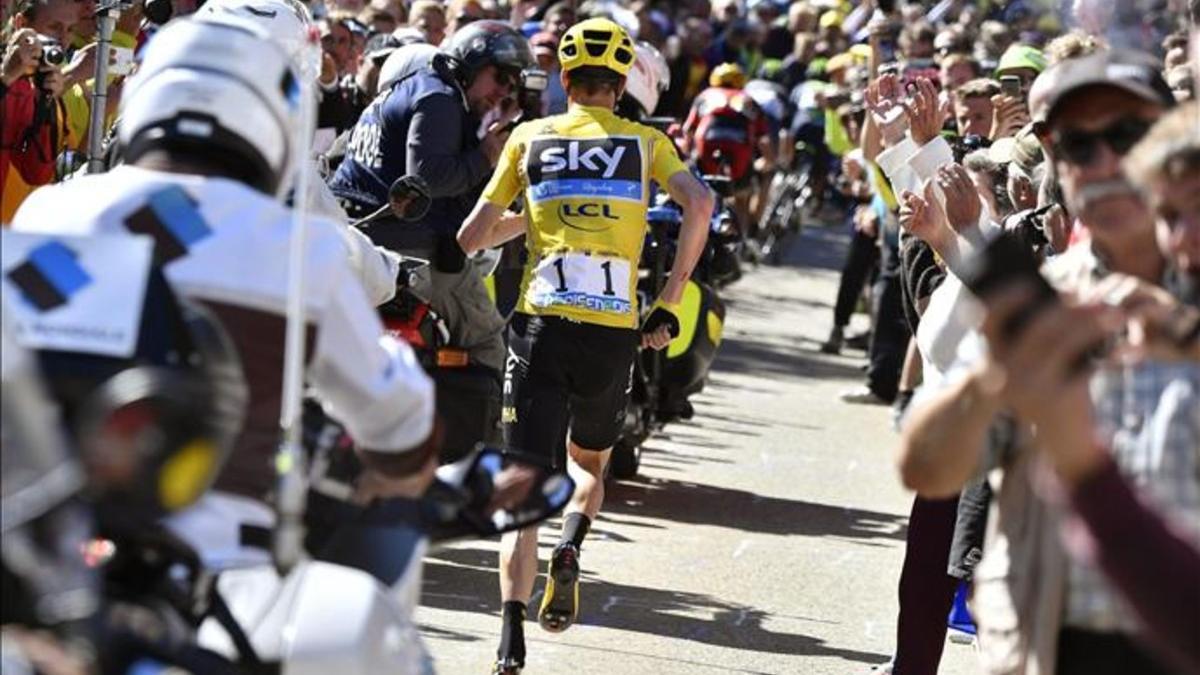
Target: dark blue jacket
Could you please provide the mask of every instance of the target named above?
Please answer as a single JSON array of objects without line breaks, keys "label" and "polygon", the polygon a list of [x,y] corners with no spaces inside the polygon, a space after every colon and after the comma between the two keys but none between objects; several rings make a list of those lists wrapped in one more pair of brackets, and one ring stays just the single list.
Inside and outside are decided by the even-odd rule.
[{"label": "dark blue jacket", "polygon": [[[373,211],[387,203],[388,188],[395,179],[408,174],[419,174],[430,187],[433,199],[429,213],[418,223],[401,226],[393,223],[385,227],[420,228],[437,235],[454,235],[468,215],[493,170],[481,150],[477,134],[481,120],[470,112],[458,87],[444,80],[431,68],[423,68],[379,95],[365,110],[352,133],[346,157],[329,183],[334,194],[352,206],[351,214]],[[389,246],[389,236],[374,226],[369,233],[380,245]]]}]

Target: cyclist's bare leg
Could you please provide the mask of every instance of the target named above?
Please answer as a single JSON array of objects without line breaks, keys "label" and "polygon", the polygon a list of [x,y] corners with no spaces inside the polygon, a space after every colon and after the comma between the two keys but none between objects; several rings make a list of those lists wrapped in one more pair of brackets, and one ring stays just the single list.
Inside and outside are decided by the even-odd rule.
[{"label": "cyclist's bare leg", "polygon": [[499,574],[502,601],[517,601],[528,604],[538,572],[538,550],[537,545],[538,529],[536,525],[514,532],[507,533],[501,538]]},{"label": "cyclist's bare leg", "polygon": [[604,497],[604,471],[611,455],[611,448],[600,451],[585,449],[569,441],[567,445],[569,458],[568,473],[576,484],[576,489],[571,501],[565,509],[564,514],[582,512],[590,521],[594,521],[600,510]]},{"label": "cyclist's bare leg", "polygon": [[[537,526],[506,534],[502,537],[500,549],[500,589],[503,602],[513,600],[528,604],[538,572]],[[611,448],[601,452],[584,449],[568,441],[568,473],[577,485],[571,500],[563,514],[582,513],[593,521],[600,510],[604,497],[604,470],[611,454]]]}]

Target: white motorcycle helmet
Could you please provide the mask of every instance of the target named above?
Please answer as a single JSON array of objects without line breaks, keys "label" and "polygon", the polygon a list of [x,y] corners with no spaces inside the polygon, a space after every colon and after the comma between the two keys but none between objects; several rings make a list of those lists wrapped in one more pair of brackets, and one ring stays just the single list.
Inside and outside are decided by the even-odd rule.
[{"label": "white motorcycle helmet", "polygon": [[642,41],[635,44],[636,59],[627,76],[626,93],[635,99],[643,109],[645,115],[652,115],[658,104],[660,97],[670,86],[670,71],[667,61],[659,51],[649,43]]},{"label": "white motorcycle helmet", "polygon": [[180,19],[167,24],[147,45],[140,71],[126,83],[121,102],[118,132],[126,160],[132,163],[148,151],[160,149],[180,151],[211,157],[213,161],[227,167],[242,181],[266,194],[279,195],[287,187],[295,162],[292,146],[301,120],[300,83],[290,57],[257,25],[232,17],[211,17],[203,19]]},{"label": "white motorcycle helmet", "polygon": [[308,45],[309,34],[316,29],[312,17],[307,7],[297,0],[208,0],[195,14],[199,17],[233,15],[254,23],[264,29],[284,50],[292,58],[305,82],[315,82],[321,73],[321,51],[317,45]]}]

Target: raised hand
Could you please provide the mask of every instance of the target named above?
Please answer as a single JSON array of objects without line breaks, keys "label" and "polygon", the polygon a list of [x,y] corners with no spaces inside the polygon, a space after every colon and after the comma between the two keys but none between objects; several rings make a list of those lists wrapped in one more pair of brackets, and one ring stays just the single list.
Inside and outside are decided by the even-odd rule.
[{"label": "raised hand", "polygon": [[928,78],[918,78],[916,82],[909,85],[909,91],[910,97],[902,104],[907,113],[912,137],[914,142],[920,146],[930,142],[940,134],[943,124],[942,110],[939,100],[937,89]]},{"label": "raised hand", "polygon": [[897,77],[893,74],[885,74],[870,83],[864,94],[864,101],[885,143],[890,146],[900,142],[908,128],[908,121],[904,108],[900,103],[901,91]]},{"label": "raised hand", "polygon": [[4,51],[2,65],[0,65],[0,79],[6,85],[10,85],[22,77],[29,75],[36,71],[41,53],[41,47],[38,41],[36,32],[28,28],[22,28],[12,34]]},{"label": "raised hand", "polygon": [[937,171],[937,183],[945,198],[945,212],[947,223],[954,232],[961,233],[966,229],[978,224],[982,209],[982,201],[975,185],[964,167],[956,163],[941,166]]},{"label": "raised hand", "polygon": [[1031,121],[1025,101],[1008,95],[1001,94],[992,97],[993,109],[993,121],[990,136],[992,140],[1013,136]]}]

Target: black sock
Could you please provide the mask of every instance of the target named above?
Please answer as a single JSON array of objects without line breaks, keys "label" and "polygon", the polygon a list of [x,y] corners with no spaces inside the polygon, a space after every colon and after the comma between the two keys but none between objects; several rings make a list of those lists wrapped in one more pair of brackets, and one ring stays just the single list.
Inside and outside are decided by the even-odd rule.
[{"label": "black sock", "polygon": [[502,616],[502,629],[500,643],[497,653],[497,659],[512,658],[523,665],[525,657],[525,646],[523,632],[523,625],[526,615],[526,604],[518,601],[507,601],[503,603]]},{"label": "black sock", "polygon": [[583,541],[589,530],[591,521],[586,515],[580,512],[576,512],[565,515],[560,539],[560,543],[572,543],[577,549],[581,549]]}]

